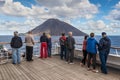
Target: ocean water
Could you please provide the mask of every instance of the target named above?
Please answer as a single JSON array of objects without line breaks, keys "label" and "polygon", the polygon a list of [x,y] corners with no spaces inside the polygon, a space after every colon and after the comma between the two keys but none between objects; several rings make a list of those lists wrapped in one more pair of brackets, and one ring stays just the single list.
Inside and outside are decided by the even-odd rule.
[{"label": "ocean water", "polygon": [[[107,36],[111,39],[111,43],[113,47],[120,47],[120,36]],[[10,42],[12,37],[14,36],[9,36],[5,35],[7,36],[0,36],[0,42]],[[74,36],[75,40],[77,44],[82,44],[84,37],[85,36]],[[57,43],[59,44],[59,37],[61,36],[52,36],[52,41],[53,47],[54,49],[55,43]],[[37,43],[34,47],[36,47],[33,49],[38,49],[38,50],[34,50],[37,52],[39,50],[39,46],[41,44]],[[35,37],[35,41],[39,41],[40,37],[41,36],[35,36],[34,39]],[[99,41],[101,37],[102,36],[95,36],[96,39],[99,43]],[[76,49],[80,49],[83,47],[80,45],[76,45]],[[115,54],[115,49],[111,49],[111,53],[110,51],[111,54]],[[9,49],[11,48],[10,45],[3,45]],[[23,42],[25,41],[24,38],[26,37],[22,36],[21,35]],[[25,51],[25,43],[24,46],[22,48],[23,51]],[[118,50],[118,54],[120,54],[120,50]]]}]

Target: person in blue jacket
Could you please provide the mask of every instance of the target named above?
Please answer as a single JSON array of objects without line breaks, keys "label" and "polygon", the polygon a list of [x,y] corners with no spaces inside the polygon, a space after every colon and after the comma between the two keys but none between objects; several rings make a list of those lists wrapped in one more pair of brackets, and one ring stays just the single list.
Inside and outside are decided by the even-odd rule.
[{"label": "person in blue jacket", "polygon": [[99,42],[99,55],[101,63],[101,72],[105,74],[107,74],[107,70],[106,65],[108,55],[110,51],[111,44],[111,40],[108,38],[106,33],[104,32],[102,32],[102,37]]},{"label": "person in blue jacket", "polygon": [[[96,70],[96,59],[97,49],[98,43],[94,37],[94,33],[90,33],[90,36],[87,41],[87,45],[88,59],[88,63],[87,67],[88,65],[88,70],[92,70],[94,72],[98,72],[98,70]],[[94,70],[90,69],[91,61],[92,60],[93,69]]]}]

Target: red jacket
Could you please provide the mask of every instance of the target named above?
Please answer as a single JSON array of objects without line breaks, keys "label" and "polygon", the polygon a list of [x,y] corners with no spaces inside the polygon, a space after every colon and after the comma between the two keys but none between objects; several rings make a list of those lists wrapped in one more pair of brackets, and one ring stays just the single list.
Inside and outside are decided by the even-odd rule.
[{"label": "red jacket", "polygon": [[62,36],[61,35],[60,40],[62,40],[66,41],[66,36]]},{"label": "red jacket", "polygon": [[59,40],[60,41],[60,45],[65,45],[66,37],[65,36],[61,36]]},{"label": "red jacket", "polygon": [[86,50],[87,42],[87,40],[84,40],[83,42],[83,46],[82,50]]}]

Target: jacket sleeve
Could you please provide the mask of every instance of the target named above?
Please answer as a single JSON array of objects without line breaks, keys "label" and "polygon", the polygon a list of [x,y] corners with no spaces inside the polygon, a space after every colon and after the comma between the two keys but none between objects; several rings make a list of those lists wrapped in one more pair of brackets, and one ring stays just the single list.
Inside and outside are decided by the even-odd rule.
[{"label": "jacket sleeve", "polygon": [[21,48],[23,45],[23,43],[21,38],[20,37]]},{"label": "jacket sleeve", "polygon": [[40,38],[40,44],[42,41],[42,35]]},{"label": "jacket sleeve", "polygon": [[14,40],[12,37],[10,44],[10,45],[13,49],[13,43],[14,45],[13,41],[14,43],[13,39]]},{"label": "jacket sleeve", "polygon": [[99,44],[99,48],[97,49],[101,50],[103,46],[103,44],[104,44],[102,39],[100,39]]},{"label": "jacket sleeve", "polygon": [[33,35],[32,37],[31,35],[31,39],[33,46],[35,44],[34,39]]},{"label": "jacket sleeve", "polygon": [[75,42],[76,44],[74,37],[73,39],[73,43],[75,46]]}]

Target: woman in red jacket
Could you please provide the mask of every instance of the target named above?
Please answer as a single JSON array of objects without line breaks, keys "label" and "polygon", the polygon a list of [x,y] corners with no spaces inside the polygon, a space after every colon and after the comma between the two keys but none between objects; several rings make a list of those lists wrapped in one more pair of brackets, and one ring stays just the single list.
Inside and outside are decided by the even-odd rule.
[{"label": "woman in red jacket", "polygon": [[86,48],[87,44],[87,37],[89,36],[84,36],[83,47],[82,49],[83,53],[83,58],[80,64],[82,65],[80,66],[85,65],[87,56],[87,52]]}]

